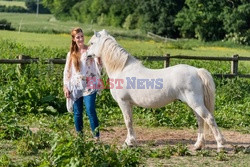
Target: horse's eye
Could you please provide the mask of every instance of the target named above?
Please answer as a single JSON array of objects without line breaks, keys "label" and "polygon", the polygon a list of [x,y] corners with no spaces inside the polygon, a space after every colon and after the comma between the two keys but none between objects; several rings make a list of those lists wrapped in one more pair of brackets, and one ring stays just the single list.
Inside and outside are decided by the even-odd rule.
[{"label": "horse's eye", "polygon": [[93,42],[91,42],[90,45],[93,45]]}]

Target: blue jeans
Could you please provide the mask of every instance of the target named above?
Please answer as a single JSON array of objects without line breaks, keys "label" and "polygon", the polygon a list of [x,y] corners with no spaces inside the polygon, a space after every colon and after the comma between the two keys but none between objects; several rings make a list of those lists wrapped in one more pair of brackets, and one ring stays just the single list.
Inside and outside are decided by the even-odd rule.
[{"label": "blue jeans", "polygon": [[96,96],[96,92],[92,94],[87,96],[82,97],[75,101],[73,105],[74,115],[74,120],[76,131],[81,133],[83,128],[83,102],[84,102],[87,114],[89,118],[91,129],[95,137],[99,137],[99,128],[98,130],[99,123],[96,112],[95,105]]}]

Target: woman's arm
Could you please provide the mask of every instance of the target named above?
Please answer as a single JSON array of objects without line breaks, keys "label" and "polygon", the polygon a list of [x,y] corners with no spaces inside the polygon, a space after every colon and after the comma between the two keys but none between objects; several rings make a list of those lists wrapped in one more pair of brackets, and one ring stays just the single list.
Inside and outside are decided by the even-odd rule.
[{"label": "woman's arm", "polygon": [[69,64],[70,52],[68,52],[65,65],[63,75],[63,86],[64,84],[63,88],[64,94],[66,98],[70,98],[69,83],[70,77],[69,79],[70,75],[71,69],[69,69]]}]

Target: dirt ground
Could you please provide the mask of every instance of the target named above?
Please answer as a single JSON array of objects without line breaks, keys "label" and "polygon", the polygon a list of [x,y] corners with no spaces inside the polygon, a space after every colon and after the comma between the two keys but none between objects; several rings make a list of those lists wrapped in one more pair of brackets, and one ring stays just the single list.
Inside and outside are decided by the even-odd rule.
[{"label": "dirt ground", "polygon": [[[197,131],[192,129],[172,129],[161,127],[150,128],[146,127],[134,127],[136,135],[137,141],[137,145],[141,146],[154,143],[152,144],[156,147],[160,147],[166,145],[175,145],[179,143],[186,144],[191,151],[197,138]],[[228,153],[233,153],[233,147],[234,145],[247,147],[250,146],[250,134],[241,134],[243,133],[227,130],[221,130],[223,135],[226,140],[225,149]],[[125,127],[112,127],[108,128],[104,131],[102,129],[101,136],[101,141],[108,143],[123,144],[127,134],[127,131]],[[212,149],[216,150],[217,145],[215,140],[211,132],[206,135],[206,149]]]}]

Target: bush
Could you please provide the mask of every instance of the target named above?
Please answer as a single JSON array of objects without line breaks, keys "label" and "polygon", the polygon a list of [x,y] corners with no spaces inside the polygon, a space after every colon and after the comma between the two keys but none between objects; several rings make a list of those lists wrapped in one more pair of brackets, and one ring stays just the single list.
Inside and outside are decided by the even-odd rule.
[{"label": "bush", "polygon": [[7,30],[13,30],[15,29],[11,27],[11,23],[9,22],[5,19],[1,19],[0,22],[0,29]]},{"label": "bush", "polygon": [[0,167],[15,167],[15,163],[6,155],[2,155],[0,158]]},{"label": "bush", "polygon": [[6,118],[6,115],[5,117],[1,116],[1,118],[3,118],[0,122],[0,139],[13,140],[14,140],[18,139],[27,134],[31,133],[31,131],[26,127],[20,126],[17,124],[17,120],[13,118],[9,117]]},{"label": "bush", "polygon": [[119,149],[114,145],[108,145],[100,143],[96,143],[93,141],[87,138],[84,139],[80,136],[76,138],[71,136],[73,135],[67,132],[63,134],[57,134],[57,135],[52,144],[51,153],[46,156],[42,162],[42,164],[46,164],[48,166],[68,166],[66,165],[73,166],[138,166],[141,162],[141,158],[140,149],[133,149],[129,148],[125,149]]},{"label": "bush", "polygon": [[24,13],[28,12],[26,9],[20,6],[10,6],[0,5],[0,12],[4,12],[19,13]]},{"label": "bush", "polygon": [[221,15],[222,19],[223,17],[224,28],[227,33],[225,39],[226,40],[231,41],[236,43],[250,45],[250,3],[249,3],[242,1],[241,3],[237,4],[236,3],[234,7],[226,7]]},{"label": "bush", "polygon": [[51,133],[47,132],[43,130],[42,130],[35,133],[31,133],[24,136],[17,142],[17,153],[21,155],[28,155],[37,154],[40,149],[41,149],[51,148],[50,141],[52,140],[52,136]]}]

